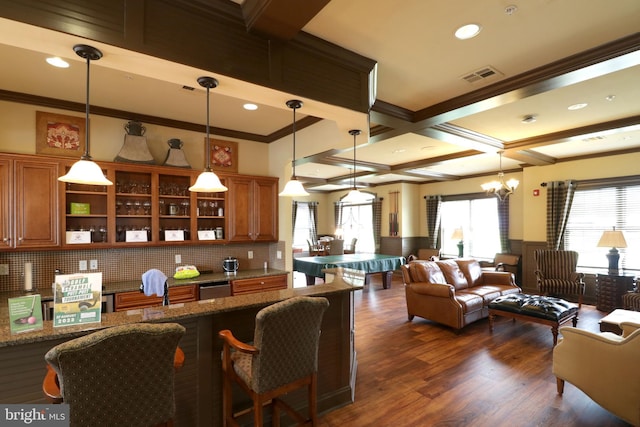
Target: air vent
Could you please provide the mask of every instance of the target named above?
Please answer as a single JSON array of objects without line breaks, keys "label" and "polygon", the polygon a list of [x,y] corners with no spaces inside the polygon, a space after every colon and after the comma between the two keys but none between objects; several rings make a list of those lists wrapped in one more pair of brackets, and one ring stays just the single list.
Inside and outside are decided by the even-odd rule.
[{"label": "air vent", "polygon": [[470,83],[473,83],[477,81],[489,78],[495,76],[502,74],[494,68],[490,66],[487,66],[482,68],[462,76],[461,78],[465,80]]},{"label": "air vent", "polygon": [[183,84],[182,89],[189,91],[194,91],[195,89],[195,88],[190,86],[184,85]]}]

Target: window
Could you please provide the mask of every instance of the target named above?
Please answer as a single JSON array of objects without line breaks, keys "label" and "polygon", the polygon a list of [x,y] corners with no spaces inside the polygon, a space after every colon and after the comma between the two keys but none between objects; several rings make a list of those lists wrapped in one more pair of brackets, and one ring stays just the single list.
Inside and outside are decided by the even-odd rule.
[{"label": "window", "polygon": [[640,261],[640,183],[623,183],[618,184],[594,185],[578,183],[571,207],[564,237],[564,247],[568,250],[574,250],[579,253],[578,266],[585,268],[595,268],[604,269],[608,268],[608,261],[606,255],[611,248],[596,247],[603,231],[614,228],[623,231],[628,248],[618,248],[620,255],[619,268],[626,270],[639,269]]},{"label": "window", "polygon": [[292,247],[295,249],[299,249],[308,250],[308,240],[311,241],[315,239],[315,234],[316,226],[314,222],[315,220],[315,215],[312,211],[309,203],[303,202],[295,202],[292,209],[297,209],[295,220]]},{"label": "window", "polygon": [[353,205],[345,204],[342,208],[342,224],[341,222],[342,235],[346,245],[354,238],[358,238],[356,248],[357,252],[371,253],[375,253],[375,246],[373,228],[373,207],[370,202],[365,204],[357,204]]},{"label": "window", "polygon": [[495,197],[484,197],[459,200],[443,200],[441,208],[441,230],[442,254],[448,257],[458,257],[458,240],[452,239],[454,230],[461,227],[463,231],[464,256],[479,259],[493,259],[496,253],[501,253],[497,204],[499,200]]}]

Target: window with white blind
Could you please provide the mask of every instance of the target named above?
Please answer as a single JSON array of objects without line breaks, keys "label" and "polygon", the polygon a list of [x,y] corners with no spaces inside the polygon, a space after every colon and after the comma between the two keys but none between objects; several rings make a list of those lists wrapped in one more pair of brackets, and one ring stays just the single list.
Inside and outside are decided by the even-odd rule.
[{"label": "window with white blind", "polygon": [[455,229],[461,227],[463,231],[464,256],[479,259],[493,259],[496,253],[501,253],[501,248],[499,230],[499,224],[497,208],[498,199],[495,197],[472,198],[461,200],[442,201],[441,210],[441,238],[443,255],[449,257],[458,257],[458,240],[452,238]]},{"label": "window with white blind", "polygon": [[623,232],[627,244],[627,248],[618,248],[620,255],[619,268],[626,270],[640,270],[640,178],[634,181],[622,180],[618,183],[599,184],[578,184],[573,200],[564,236],[564,247],[568,250],[574,250],[579,253],[578,266],[585,268],[591,268],[608,269],[608,262],[606,255],[611,248],[596,247],[603,231],[615,229]]}]

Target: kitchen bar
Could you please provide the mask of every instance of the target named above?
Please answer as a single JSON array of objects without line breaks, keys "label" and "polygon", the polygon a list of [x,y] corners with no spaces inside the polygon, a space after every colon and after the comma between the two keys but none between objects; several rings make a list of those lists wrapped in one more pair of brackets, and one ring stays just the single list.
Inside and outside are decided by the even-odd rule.
[{"label": "kitchen bar", "polygon": [[[362,289],[364,275],[343,274],[338,270],[333,282],[311,287],[278,290],[157,307],[103,314],[101,323],[59,328],[53,328],[51,321],[45,321],[43,330],[15,335],[10,335],[7,315],[3,316],[0,331],[0,375],[3,379],[0,389],[0,401],[4,403],[46,403],[40,387],[46,371],[44,353],[57,344],[93,331],[126,323],[149,322],[178,322],[188,330],[179,343],[185,354],[185,365],[176,375],[175,383],[177,412],[175,419],[177,425],[202,426],[221,426],[221,368],[220,359],[221,343],[217,338],[217,331],[230,328],[239,339],[248,341],[253,335],[255,314],[263,307],[297,295],[323,296],[329,299],[330,304],[323,321],[319,352],[318,399],[318,411],[322,413],[352,402],[356,367],[353,337],[354,314],[353,291]],[[293,404],[304,402],[305,396],[292,393]]]}]

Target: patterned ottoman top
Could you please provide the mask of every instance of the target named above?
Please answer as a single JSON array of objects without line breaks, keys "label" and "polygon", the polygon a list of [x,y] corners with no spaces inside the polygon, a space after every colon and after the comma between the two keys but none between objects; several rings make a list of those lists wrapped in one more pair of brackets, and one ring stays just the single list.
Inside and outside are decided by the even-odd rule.
[{"label": "patterned ottoman top", "polygon": [[559,298],[538,295],[516,294],[511,294],[495,298],[489,305],[489,309],[507,311],[549,320],[558,320],[569,315],[571,315],[578,311],[578,305]]}]

